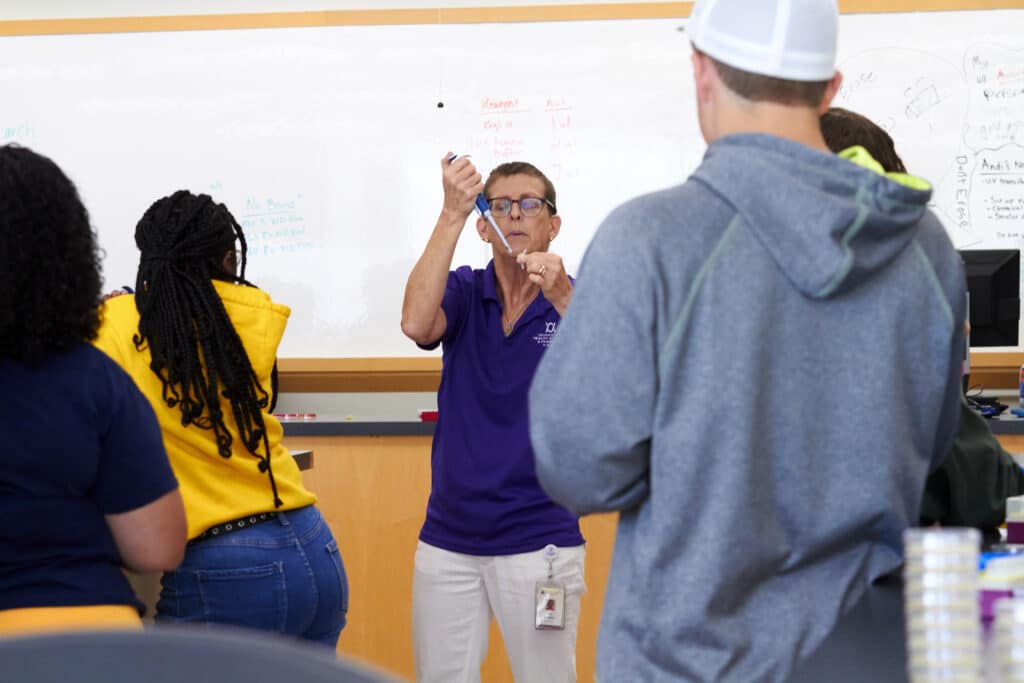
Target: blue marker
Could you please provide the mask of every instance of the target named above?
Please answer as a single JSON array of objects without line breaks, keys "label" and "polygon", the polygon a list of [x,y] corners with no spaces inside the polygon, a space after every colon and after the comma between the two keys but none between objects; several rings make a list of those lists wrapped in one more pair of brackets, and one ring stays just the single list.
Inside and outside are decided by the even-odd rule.
[{"label": "blue marker", "polygon": [[[496,222],[485,198],[482,193],[478,193],[475,202],[476,208],[480,215],[489,223],[496,233],[503,245],[511,255],[513,250],[507,241],[502,231]],[[449,164],[453,163],[459,156],[453,153],[448,159]]]}]

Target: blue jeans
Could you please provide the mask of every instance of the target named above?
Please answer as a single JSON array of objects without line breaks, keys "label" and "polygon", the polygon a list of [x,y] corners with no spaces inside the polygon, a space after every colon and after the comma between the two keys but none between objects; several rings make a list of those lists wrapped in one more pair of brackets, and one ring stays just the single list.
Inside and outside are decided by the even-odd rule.
[{"label": "blue jeans", "polygon": [[277,518],[224,536],[191,542],[178,569],[163,574],[155,618],[157,622],[208,622],[253,628],[296,636],[335,648],[345,623],[348,606],[348,583],[338,547],[326,522],[314,505],[278,514]]}]

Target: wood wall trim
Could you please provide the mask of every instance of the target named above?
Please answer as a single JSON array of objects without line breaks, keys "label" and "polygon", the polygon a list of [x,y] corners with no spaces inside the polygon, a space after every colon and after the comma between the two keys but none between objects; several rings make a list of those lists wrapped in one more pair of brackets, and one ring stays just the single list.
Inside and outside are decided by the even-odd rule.
[{"label": "wood wall trim", "polygon": [[928,11],[992,10],[997,9],[1020,9],[1024,8],[1023,0],[868,0],[840,0],[839,5],[841,13],[882,13]]},{"label": "wood wall trim", "polygon": [[1024,363],[1024,352],[996,352],[976,351],[971,353],[970,359],[972,369],[977,368],[986,368],[1015,367],[1019,369],[1020,365]]},{"label": "wood wall trim", "polygon": [[440,23],[452,24],[471,23],[502,23],[556,21],[679,18],[689,17],[692,2],[656,2],[652,3],[606,3],[571,5],[496,6],[490,7],[439,8]]},{"label": "wood wall trim", "polygon": [[[0,36],[155,32],[339,26],[498,23],[550,21],[676,18],[689,17],[693,2],[649,2],[645,3],[593,3],[574,5],[546,5],[405,9],[369,9],[227,14],[8,20],[0,21]],[[1024,0],[839,0],[840,11],[844,13],[891,13],[896,12],[1013,9],[1024,9]]]},{"label": "wood wall trim", "polygon": [[64,19],[15,20],[0,22],[0,35],[36,35],[248,29],[339,26],[455,24],[582,20],[689,17],[691,2],[656,2],[652,3],[606,3],[598,4],[406,9],[340,10],[300,12],[132,17]]},{"label": "wood wall trim", "polygon": [[[434,356],[417,358],[390,357],[335,359],[301,358],[283,358],[279,360],[280,391],[292,393],[321,392],[435,392],[440,382],[441,358]],[[980,352],[971,353],[971,384],[990,389],[1012,389],[1018,386],[1020,365],[1024,364],[1024,352]]]},{"label": "wood wall trim", "polygon": [[979,387],[987,390],[998,389],[1015,389],[1019,387],[1019,373],[1021,365],[1024,364],[1024,352],[981,352],[972,352],[970,359],[970,383],[972,387]]},{"label": "wood wall trim", "polygon": [[279,380],[279,391],[290,393],[321,392],[436,392],[440,381],[441,360],[438,356],[417,358],[394,358],[390,357],[341,359],[283,358],[278,360]]}]

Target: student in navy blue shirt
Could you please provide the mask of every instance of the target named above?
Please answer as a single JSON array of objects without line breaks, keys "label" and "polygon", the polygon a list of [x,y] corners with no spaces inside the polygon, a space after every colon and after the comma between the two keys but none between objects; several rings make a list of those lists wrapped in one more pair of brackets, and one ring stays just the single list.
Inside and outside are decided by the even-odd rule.
[{"label": "student in navy blue shirt", "polygon": [[73,184],[52,161],[25,148],[9,145],[0,147],[0,291],[5,295],[0,305],[0,430],[4,443],[0,450],[0,635],[72,628],[141,628],[141,606],[122,572],[122,567],[142,571],[170,570],[181,561],[186,540],[184,508],[153,410],[126,373],[89,343],[97,334],[101,282],[99,253],[86,211]]},{"label": "student in navy blue shirt", "polygon": [[[528,430],[527,392],[537,365],[553,337],[572,295],[573,285],[559,256],[547,250],[561,227],[553,184],[538,168],[520,161],[495,167],[485,183],[469,159],[441,159],[444,205],[426,248],[409,276],[403,306],[402,331],[425,350],[443,346],[443,369],[438,395],[439,414],[432,447],[432,489],[415,559],[413,599],[413,637],[418,682],[479,681],[492,615],[499,622],[516,682],[575,681],[575,647],[580,598],[584,590],[584,548],[577,517],[551,500],[538,484]],[[483,271],[465,266],[449,271],[457,242],[481,190],[513,253],[508,252],[494,228],[481,218],[475,223],[479,237],[492,245],[493,258]]]}]

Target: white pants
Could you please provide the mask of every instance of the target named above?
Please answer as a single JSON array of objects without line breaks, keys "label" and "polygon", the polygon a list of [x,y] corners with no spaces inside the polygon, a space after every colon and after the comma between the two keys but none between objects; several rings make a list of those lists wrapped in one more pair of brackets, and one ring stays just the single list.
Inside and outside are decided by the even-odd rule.
[{"label": "white pants", "polygon": [[575,649],[581,596],[584,592],[584,546],[561,547],[553,564],[554,579],[566,586],[565,630],[539,630],[535,628],[535,584],[548,578],[548,566],[542,551],[502,556],[477,556],[450,552],[419,541],[416,551],[413,593],[413,634],[416,674],[418,683],[479,683],[480,669],[486,654],[491,616],[496,616],[516,683],[571,683],[576,681]]}]

